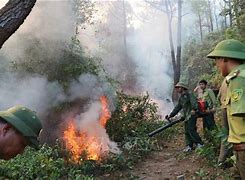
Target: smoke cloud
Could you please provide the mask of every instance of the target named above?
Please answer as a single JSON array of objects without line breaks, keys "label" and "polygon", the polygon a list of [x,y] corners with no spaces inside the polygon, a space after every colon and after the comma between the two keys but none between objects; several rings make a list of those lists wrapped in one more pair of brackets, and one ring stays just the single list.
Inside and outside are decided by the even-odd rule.
[{"label": "smoke cloud", "polygon": [[115,102],[116,98],[116,93],[110,83],[109,83],[104,79],[100,77],[90,74],[83,74],[79,77],[78,81],[73,81],[70,86],[69,93],[68,91],[69,97],[68,96],[69,101],[71,101],[79,97],[80,98],[85,99],[89,99],[92,101],[98,100],[101,96],[106,96],[108,97],[110,102],[110,106],[112,110],[114,109],[113,102]]},{"label": "smoke cloud", "polygon": [[[4,45],[0,52],[0,56],[3,61],[0,66],[1,72],[0,83],[1,91],[0,89],[1,95],[0,97],[1,101],[0,110],[4,110],[14,105],[19,104],[24,105],[36,111],[39,115],[43,117],[46,111],[66,99],[61,86],[56,82],[49,82],[45,76],[25,74],[18,74],[17,72],[13,72],[12,62],[21,62],[25,60],[25,58],[38,58],[36,54],[31,57],[26,56],[28,55],[30,49],[37,49],[45,60],[57,60],[57,57],[61,56],[62,49],[64,49],[65,43],[70,41],[71,37],[74,33],[74,16],[72,9],[71,2],[67,1],[37,1],[37,2],[32,11],[25,21],[15,34],[12,35]],[[1,1],[2,7],[6,2]]]},{"label": "smoke cloud", "polygon": [[91,104],[86,112],[81,114],[80,115],[76,117],[76,124],[77,124],[80,131],[86,133],[88,142],[95,143],[100,146],[95,147],[100,153],[105,155],[109,152],[111,152],[115,154],[117,154],[121,152],[117,146],[118,145],[114,142],[110,141],[108,134],[106,132],[105,128],[102,127],[98,120],[100,117],[102,111],[102,107],[100,102],[96,101]]},{"label": "smoke cloud", "polygon": [[0,79],[0,95],[1,93],[0,100],[1,101],[0,108],[2,111],[16,105],[23,105],[37,112],[39,116],[43,116],[47,110],[65,100],[65,96],[61,87],[57,82],[48,82],[46,78],[38,76],[34,77],[28,77],[22,78],[15,74],[5,73],[7,74],[2,75]]},{"label": "smoke cloud", "polygon": [[167,24],[167,18],[165,14],[156,10],[154,17],[149,22],[141,24],[140,28],[135,29],[134,34],[128,38],[130,46],[130,53],[137,67],[136,69],[138,76],[138,83],[142,91],[147,91],[153,99],[157,102],[159,106],[159,110],[162,115],[167,114],[172,108],[171,99],[172,81],[172,77],[171,64],[169,56],[169,47],[168,34],[167,27],[162,26],[162,24]]},{"label": "smoke cloud", "polygon": [[[136,80],[136,94],[149,93],[151,98],[155,100],[159,106],[159,113],[163,115],[167,114],[172,109],[173,105],[171,101],[172,87],[172,68],[170,60],[170,55],[168,35],[167,24],[167,19],[166,14],[146,5],[144,1],[125,1],[127,4],[127,13],[129,18],[127,24],[127,43],[128,63],[122,57],[123,42],[122,31],[122,2],[108,2],[97,2],[98,16],[101,18],[97,26],[91,26],[81,32],[80,38],[88,53],[97,56],[102,57],[105,68],[110,75],[120,81],[119,77],[125,70],[129,71],[133,71],[132,74]],[[114,11],[115,6],[119,12],[115,15]],[[132,83],[130,79],[126,79],[126,83]],[[172,26],[176,26],[175,21]],[[102,13],[104,16],[100,17]],[[134,66],[133,68],[127,66]]]},{"label": "smoke cloud", "polygon": [[[67,48],[67,44],[71,41],[71,37],[75,35],[75,16],[73,10],[73,5],[71,0],[55,1],[42,0],[37,2],[32,11],[25,21],[15,34],[12,35],[4,45],[0,52],[0,56],[3,61],[0,66],[0,80],[1,94],[0,98],[1,102],[0,106],[0,110],[5,110],[10,107],[19,104],[24,105],[36,111],[40,117],[45,118],[49,109],[61,103],[68,101],[72,101],[78,98],[89,100],[91,101],[98,100],[100,95],[106,95],[109,97],[111,109],[113,109],[114,91],[106,81],[90,74],[81,75],[78,81],[71,82],[70,89],[69,88],[65,94],[61,85],[57,82],[52,82],[48,81],[46,76],[19,73],[14,71],[13,66],[13,62],[21,62],[26,60],[26,58],[30,59],[39,60],[48,65],[52,61],[58,61],[63,55],[63,50]],[[34,54],[29,52],[34,48]],[[5,2],[1,1],[0,5],[4,5]]]}]

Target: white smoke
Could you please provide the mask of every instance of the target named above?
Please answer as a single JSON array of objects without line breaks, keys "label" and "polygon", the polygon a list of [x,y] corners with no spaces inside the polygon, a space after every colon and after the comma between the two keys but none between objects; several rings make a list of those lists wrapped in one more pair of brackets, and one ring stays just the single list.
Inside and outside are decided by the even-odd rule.
[{"label": "white smoke", "polygon": [[[48,112],[54,107],[64,102],[69,102],[78,99],[84,99],[86,103],[90,103],[85,111],[80,116],[76,118],[81,130],[86,132],[89,138],[96,137],[101,145],[99,148],[102,153],[109,153],[107,152],[119,153],[120,151],[117,147],[116,143],[110,141],[105,129],[100,125],[98,121],[101,110],[101,105],[98,101],[99,97],[103,95],[107,96],[111,110],[114,110],[115,93],[113,89],[106,79],[89,74],[83,74],[76,80],[72,81],[65,93],[63,87],[57,82],[50,82],[45,76],[30,74],[19,74],[13,71],[12,62],[20,63],[28,58],[31,62],[32,58],[35,60],[42,60],[43,63],[52,64],[50,61],[58,61],[63,55],[63,50],[68,48],[67,45],[71,40],[75,33],[75,19],[72,7],[72,0],[62,1],[50,1],[38,0],[32,11],[23,24],[16,33],[12,35],[4,45],[0,52],[0,58],[4,61],[0,66],[0,110],[4,110],[16,105],[23,105],[37,112],[38,116],[43,120],[44,130],[42,141],[47,141],[52,143],[53,138],[61,135],[58,126],[65,114],[60,115],[62,119],[58,120],[54,119],[54,122],[47,118]],[[83,103],[79,108],[80,112],[85,108]],[[70,115],[74,115],[75,107],[71,110]],[[34,49],[34,53],[28,52]],[[50,128],[48,124],[52,124]]]},{"label": "white smoke", "polygon": [[45,51],[45,56],[49,55],[51,57],[55,55],[60,54],[65,42],[69,42],[71,38],[75,32],[75,23],[74,14],[72,9],[72,5],[71,1],[37,1],[36,5],[35,5],[30,14],[25,21],[16,32],[6,42],[1,50],[1,54],[3,54],[8,57],[7,60],[12,61],[21,61],[25,55],[27,49],[30,45],[28,40],[32,40],[33,39],[39,43],[40,51]]},{"label": "white smoke", "polygon": [[100,102],[99,101],[95,101],[89,106],[87,112],[83,113],[76,117],[76,123],[78,126],[79,130],[87,135],[87,137],[86,141],[92,143],[87,146],[95,146],[92,148],[94,148],[102,154],[107,155],[109,151],[110,152],[116,154],[120,153],[121,152],[116,143],[112,141],[111,142],[108,135],[106,132],[105,128],[99,123],[99,119],[102,111],[102,107]]},{"label": "white smoke", "polygon": [[[129,2],[133,11],[129,15],[130,19],[127,38],[128,48],[128,53],[132,61],[136,66],[134,74],[136,74],[138,95],[149,91],[150,97],[156,101],[159,107],[159,111],[161,115],[167,114],[172,109],[173,105],[171,101],[172,88],[173,88],[172,68],[170,59],[170,55],[167,22],[167,18],[166,14],[146,5],[145,1],[125,1]],[[126,64],[120,56],[120,52],[122,47],[118,41],[122,41],[121,35],[117,37],[117,34],[121,32],[122,25],[118,24],[121,13],[116,15],[113,13],[110,15],[108,9],[110,9],[111,4],[115,3],[121,11],[122,2],[106,2],[100,3],[102,2],[97,3],[98,12],[98,18],[102,14],[104,14],[98,26],[93,26],[82,31],[80,37],[83,44],[87,49],[87,53],[97,56],[103,57],[103,62],[110,75],[116,79],[125,68],[127,69]],[[173,26],[176,26],[176,22],[173,19]],[[96,31],[98,27],[102,27],[102,29]],[[176,33],[173,27],[174,37]],[[100,38],[106,35],[106,39]],[[107,27],[104,30],[103,27]],[[107,13],[103,12],[106,10]]]},{"label": "white smoke", "polygon": [[[6,42],[0,52],[0,56],[3,61],[0,66],[1,71],[0,84],[1,89],[0,92],[1,93],[0,100],[1,100],[0,109],[4,110],[12,106],[19,104],[24,105],[36,111],[39,115],[43,117],[46,111],[66,99],[61,86],[56,82],[49,82],[45,76],[25,74],[27,75],[19,75],[11,70],[12,62],[20,62],[25,60],[27,51],[30,50],[30,46],[35,49],[36,47],[34,42],[39,42],[38,50],[44,54],[42,55],[50,59],[53,57],[60,56],[65,42],[69,42],[74,32],[74,23],[71,2],[67,1],[61,1],[57,2],[53,1],[37,1],[37,2],[30,14],[25,21],[20,27]],[[1,1],[2,7],[7,1]]]},{"label": "white smoke", "polygon": [[48,82],[46,78],[38,76],[29,77],[21,78],[16,74],[12,74],[6,73],[1,76],[0,81],[0,95],[1,93],[0,99],[1,103],[0,104],[0,110],[4,110],[16,105],[23,105],[37,112],[41,116],[50,108],[65,100],[65,96],[61,87],[57,82],[51,82],[53,83]]},{"label": "white smoke", "polygon": [[159,11],[155,11],[154,16],[146,22],[141,24],[140,28],[136,28],[133,35],[128,38],[130,46],[130,53],[133,59],[137,66],[138,82],[143,91],[147,91],[149,94],[155,101],[158,104],[161,115],[167,114],[171,110],[173,106],[171,102],[172,86],[172,72],[170,59],[169,54],[169,37],[167,25],[167,17],[165,13]]},{"label": "white smoke", "polygon": [[78,81],[73,81],[70,86],[70,88],[68,91],[68,100],[71,101],[77,98],[85,99],[89,99],[91,102],[96,101],[102,96],[106,96],[107,97],[109,101],[109,105],[111,109],[112,110],[116,109],[115,108],[114,104],[116,100],[116,94],[115,90],[111,85],[110,83],[100,77],[90,74],[82,74],[78,79]]},{"label": "white smoke", "polygon": [[[25,21],[16,32],[6,42],[0,52],[0,56],[3,61],[0,66],[0,80],[1,94],[0,98],[1,102],[0,106],[0,110],[4,110],[17,104],[24,105],[36,111],[40,116],[44,117],[47,115],[47,111],[58,104],[67,101],[71,101],[77,98],[98,99],[100,95],[109,95],[113,93],[113,91],[109,84],[104,80],[99,79],[96,76],[87,74],[81,76],[78,81],[72,82],[68,91],[65,95],[61,86],[58,82],[49,82],[46,76],[25,74],[25,75],[13,72],[11,67],[13,62],[20,62],[24,60],[34,58],[38,59],[42,55],[41,60],[48,64],[51,61],[58,61],[63,54],[63,50],[67,48],[67,46],[75,32],[75,20],[72,3],[72,0],[53,1],[45,0],[38,0],[30,14]],[[28,58],[27,55],[32,48],[40,54],[35,56],[35,54]],[[110,97],[110,105],[112,106],[114,99]],[[0,5],[2,5],[8,1],[2,2]],[[35,42],[39,45],[37,47]]]}]

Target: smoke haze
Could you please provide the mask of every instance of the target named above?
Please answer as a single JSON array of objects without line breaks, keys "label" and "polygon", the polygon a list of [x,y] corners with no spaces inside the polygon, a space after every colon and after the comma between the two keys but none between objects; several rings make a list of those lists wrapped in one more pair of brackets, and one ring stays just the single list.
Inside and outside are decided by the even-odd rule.
[{"label": "smoke haze", "polygon": [[[171,98],[172,84],[172,69],[169,54],[169,45],[167,23],[167,19],[166,14],[155,10],[151,7],[145,8],[146,6],[145,1],[130,1],[127,7],[127,11],[131,14],[128,21],[127,30],[128,63],[122,57],[123,43],[122,32],[120,28],[123,28],[120,15],[122,16],[122,2],[97,2],[98,16],[99,18],[103,13],[104,15],[101,19],[101,23],[93,26],[81,31],[80,36],[81,41],[86,48],[87,53],[96,56],[102,57],[105,68],[112,77],[120,77],[122,73],[126,71],[124,69],[133,71],[136,81],[135,85],[137,90],[135,94],[141,94],[147,91],[154,100],[158,103],[160,112],[163,115],[168,113],[172,108]],[[117,7],[117,14],[114,13],[113,6]],[[147,12],[153,13],[153,15],[147,16]],[[125,83],[130,83],[131,79],[127,79]],[[174,21],[173,26],[176,26],[176,22]],[[108,9],[112,8],[109,14]],[[119,82],[121,78],[116,78]]]}]

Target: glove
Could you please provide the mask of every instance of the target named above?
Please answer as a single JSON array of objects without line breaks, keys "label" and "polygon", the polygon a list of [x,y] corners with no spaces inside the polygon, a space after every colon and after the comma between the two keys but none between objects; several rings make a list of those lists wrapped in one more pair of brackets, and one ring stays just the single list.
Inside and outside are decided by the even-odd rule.
[{"label": "glove", "polygon": [[206,113],[210,113],[211,111],[212,110],[208,109],[204,112]]},{"label": "glove", "polygon": [[191,115],[195,115],[196,111],[195,113],[195,110],[191,110]]}]

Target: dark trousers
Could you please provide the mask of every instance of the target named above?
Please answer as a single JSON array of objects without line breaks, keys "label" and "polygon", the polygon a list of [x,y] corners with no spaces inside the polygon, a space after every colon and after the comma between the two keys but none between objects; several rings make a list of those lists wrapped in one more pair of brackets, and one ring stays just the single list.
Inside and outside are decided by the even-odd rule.
[{"label": "dark trousers", "polygon": [[244,180],[245,178],[245,151],[235,151],[234,153],[236,156],[236,166],[239,171],[240,176],[242,180]]},{"label": "dark trousers", "polygon": [[196,143],[203,144],[201,139],[198,133],[197,134],[197,129],[196,124],[197,118],[196,116],[192,116],[186,121],[185,122],[185,141],[186,145],[188,145],[192,147],[193,147],[193,144]]},{"label": "dark trousers", "polygon": [[203,116],[203,129],[212,130],[213,130],[217,127],[216,126],[214,119],[214,113],[208,113],[207,115]]},{"label": "dark trousers", "polygon": [[[227,159],[228,158],[231,156],[232,156],[232,149],[229,149],[227,145],[227,141],[226,143],[222,141],[221,140],[220,151],[218,161],[220,163],[224,163]],[[222,127],[224,130],[224,131],[227,135],[228,136],[229,129],[227,117],[227,113],[225,108],[223,108],[222,111]]]}]

